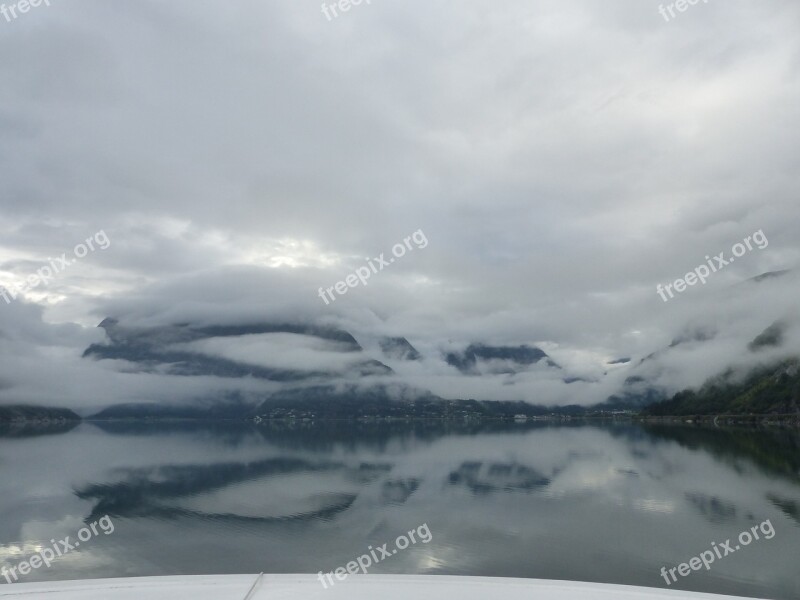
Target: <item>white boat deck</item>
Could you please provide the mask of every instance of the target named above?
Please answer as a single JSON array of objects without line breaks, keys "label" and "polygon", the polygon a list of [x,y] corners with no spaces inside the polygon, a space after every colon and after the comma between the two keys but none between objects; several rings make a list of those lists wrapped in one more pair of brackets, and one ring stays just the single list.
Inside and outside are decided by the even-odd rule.
[{"label": "white boat deck", "polygon": [[411,598],[415,600],[488,600],[495,598],[512,600],[743,600],[738,597],[626,586],[545,580],[444,576],[352,575],[344,581],[337,581],[333,587],[323,588],[315,575],[224,575],[127,578],[1,585],[0,598],[27,600],[284,600],[292,599],[313,600],[368,600],[407,600]]}]

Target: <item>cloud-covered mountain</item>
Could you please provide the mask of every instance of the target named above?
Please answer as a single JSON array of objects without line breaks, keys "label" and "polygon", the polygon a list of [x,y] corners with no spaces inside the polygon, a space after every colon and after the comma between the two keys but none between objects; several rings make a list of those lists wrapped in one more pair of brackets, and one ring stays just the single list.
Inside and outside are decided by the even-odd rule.
[{"label": "cloud-covered mountain", "polygon": [[104,360],[119,360],[138,365],[143,370],[183,376],[250,377],[282,382],[307,380],[338,376],[364,376],[389,374],[393,370],[377,360],[366,357],[361,347],[351,335],[340,329],[303,324],[262,323],[238,325],[193,327],[187,324],[146,328],[125,328],[115,319],[107,318],[99,326],[105,330],[109,343],[91,345],[82,356]]},{"label": "cloud-covered mountain", "polygon": [[[555,339],[504,335],[492,327],[471,328],[454,340],[453,332],[410,317],[380,317],[367,309],[350,307],[331,312],[287,298],[271,307],[253,305],[248,296],[212,295],[218,273],[205,278],[180,280],[165,286],[142,288],[139,298],[114,299],[104,304],[116,318],[104,318],[96,328],[46,323],[43,309],[21,300],[0,313],[5,361],[0,364],[0,395],[9,404],[69,407],[84,416],[113,408],[116,416],[154,411],[175,416],[249,414],[270,399],[283,402],[353,401],[427,399],[523,402],[535,406],[599,405],[611,408],[638,408],[688,389],[698,390],[713,376],[730,370],[742,378],[756,368],[769,368],[800,353],[800,333],[794,300],[798,289],[795,275],[760,278],[678,309],[672,330],[660,346],[654,336],[647,352],[628,354],[624,345],[603,351]],[[202,305],[180,303],[190,290],[209,299]],[[45,355],[51,365],[46,372],[40,368]],[[617,356],[631,356],[628,362],[613,359]],[[241,283],[232,277],[231,291]]]},{"label": "cloud-covered mountain", "polygon": [[645,414],[656,416],[699,415],[793,415],[800,417],[800,361],[793,359],[778,364],[754,369],[745,375],[729,370],[711,378],[697,390],[685,390],[666,400],[660,401],[645,408]]},{"label": "cloud-covered mountain", "polygon": [[[194,325],[186,323],[148,326],[124,325],[116,318],[106,318],[99,325],[107,337],[103,342],[91,344],[83,353],[83,359],[106,363],[129,374],[157,374],[178,378],[212,377],[230,380],[231,388],[236,389],[237,380],[263,380],[273,385],[262,395],[234,393],[220,395],[216,401],[178,406],[155,404],[122,403],[102,410],[96,416],[102,418],[121,418],[133,416],[190,417],[243,417],[283,410],[294,405],[298,411],[341,417],[372,414],[373,407],[382,406],[377,414],[425,414],[426,403],[444,402],[443,398],[413,384],[413,378],[406,380],[387,365],[370,355],[349,332],[335,326],[295,322],[267,322],[233,325]],[[544,368],[559,369],[541,349],[526,345],[511,347],[471,344],[461,353],[440,351],[426,358],[403,336],[377,337],[380,357],[397,362],[444,363],[457,369],[461,376],[504,375],[524,373],[541,362]],[[415,408],[386,408],[394,402],[415,402]]]},{"label": "cloud-covered mountain", "polygon": [[[638,409],[669,398],[682,389],[719,386],[707,381],[724,370],[728,379],[751,377],[797,355],[800,337],[794,312],[782,302],[752,320],[754,325],[743,328],[736,310],[692,315],[662,348],[627,360],[598,360],[598,372],[574,367],[570,353],[552,341],[544,343],[567,360],[563,368],[539,345],[473,342],[459,348],[449,340],[422,339],[422,351],[405,336],[385,334],[386,324],[373,318],[369,326],[344,314],[334,321],[306,314],[303,318],[244,323],[213,324],[208,316],[194,324],[147,324],[152,318],[126,324],[108,317],[100,324],[106,340],[90,345],[83,354],[84,360],[100,363],[128,376],[155,375],[181,380],[211,378],[225,382],[227,392],[179,403],[166,411],[173,415],[269,415],[295,404],[299,414],[337,416],[379,414],[424,414],[426,402],[467,399],[521,401],[540,406],[576,404]],[[775,285],[792,290],[793,279],[762,277],[748,283],[749,302]],[[124,402],[102,416],[123,416],[136,413],[135,403]],[[685,363],[706,360],[697,371],[697,383],[686,376]],[[386,409],[394,401],[418,403],[415,408]],[[584,395],[568,402],[567,384]],[[254,381],[264,381],[265,387],[247,387]],[[358,333],[344,329],[350,323]]]},{"label": "cloud-covered mountain", "polygon": [[515,374],[543,360],[550,367],[559,368],[540,348],[523,345],[515,347],[503,346],[491,346],[483,344],[471,344],[462,352],[451,352],[447,354],[446,359],[447,363],[456,368],[462,373],[466,374],[479,375],[483,373],[502,374]]},{"label": "cloud-covered mountain", "polygon": [[380,340],[380,346],[381,350],[387,357],[399,360],[420,360],[422,355],[403,337],[385,337]]}]

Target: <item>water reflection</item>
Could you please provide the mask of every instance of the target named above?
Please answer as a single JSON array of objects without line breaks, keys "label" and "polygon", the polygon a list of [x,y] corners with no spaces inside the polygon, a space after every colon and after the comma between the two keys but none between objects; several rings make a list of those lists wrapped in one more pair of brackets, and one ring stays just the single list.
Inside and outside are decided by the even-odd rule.
[{"label": "water reflection", "polygon": [[427,522],[434,537],[432,543],[412,548],[380,564],[373,572],[430,573],[575,579],[662,587],[661,566],[674,566],[711,545],[770,518],[777,532],[775,539],[761,542],[679,582],[686,589],[773,598],[800,597],[795,565],[800,529],[800,438],[791,431],[728,430],[627,424],[463,423],[434,421],[407,423],[313,423],[249,425],[235,423],[83,424],[67,434],[42,437],[0,437],[1,563],[13,565],[38,541],[74,533],[82,521],[110,515],[117,525],[115,534],[80,552],[78,559],[59,563],[25,580],[106,576],[192,573],[315,572],[335,567],[413,527]]}]

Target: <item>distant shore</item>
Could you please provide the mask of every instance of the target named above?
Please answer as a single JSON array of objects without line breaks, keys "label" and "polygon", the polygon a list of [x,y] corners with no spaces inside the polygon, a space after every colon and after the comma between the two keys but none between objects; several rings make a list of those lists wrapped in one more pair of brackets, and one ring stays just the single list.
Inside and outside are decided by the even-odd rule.
[{"label": "distant shore", "polygon": [[755,426],[783,426],[800,427],[800,414],[741,414],[657,416],[633,413],[629,411],[587,411],[583,413],[518,414],[485,414],[475,411],[465,411],[460,414],[444,414],[437,412],[418,414],[315,414],[309,411],[296,411],[288,408],[269,415],[227,416],[198,413],[193,415],[159,414],[128,414],[124,416],[96,415],[82,418],[69,409],[47,407],[15,406],[0,407],[0,430],[26,428],[71,428],[82,422],[109,422],[114,423],[137,422],[149,423],[170,422],[242,422],[255,424],[276,422],[303,423],[342,421],[366,423],[425,421],[464,422],[484,422],[488,421],[514,423],[601,421],[622,421],[644,423],[705,425],[722,426],[742,425]]},{"label": "distant shore", "polygon": [[633,419],[640,422],[657,423],[718,425],[751,425],[774,426],[789,426],[800,427],[800,414],[777,414],[755,415],[749,414],[747,415],[699,415],[665,416],[635,415]]}]

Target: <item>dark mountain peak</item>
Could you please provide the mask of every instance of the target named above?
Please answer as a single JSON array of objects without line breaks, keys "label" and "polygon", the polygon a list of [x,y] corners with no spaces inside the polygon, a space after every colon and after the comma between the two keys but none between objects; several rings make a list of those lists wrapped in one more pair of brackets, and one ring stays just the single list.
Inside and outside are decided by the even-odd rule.
[{"label": "dark mountain peak", "polygon": [[608,362],[607,364],[610,365],[614,365],[627,364],[631,362],[631,358],[629,357],[625,357],[617,359]]},{"label": "dark mountain peak", "polygon": [[715,338],[717,334],[716,330],[706,327],[699,327],[686,330],[673,339],[668,346],[655,351],[642,358],[636,366],[652,361],[663,356],[671,349],[690,342],[703,342],[711,340]]},{"label": "dark mountain peak", "polygon": [[468,345],[465,351],[461,353],[455,352],[447,353],[446,362],[463,373],[475,374],[478,361],[508,361],[509,366],[500,372],[516,373],[519,369],[513,366],[522,367],[529,366],[545,359],[548,365],[557,368],[561,368],[552,361],[546,353],[537,347],[525,345],[515,346],[494,346],[478,343]]},{"label": "dark mountain peak", "polygon": [[215,337],[236,337],[272,333],[287,333],[314,337],[342,344],[342,350],[361,352],[362,348],[351,334],[336,327],[303,323],[271,323],[267,322],[227,325],[196,326],[190,323],[185,323],[148,327],[135,327],[120,325],[119,320],[115,318],[106,318],[97,326],[104,329],[112,341],[125,339],[128,343],[135,342],[145,344],[179,343]]},{"label": "dark mountain peak", "polygon": [[385,337],[380,340],[380,347],[382,351],[387,357],[399,360],[409,360],[413,361],[421,359],[421,355],[407,339],[403,337]]},{"label": "dark mountain peak", "polygon": [[779,319],[768,327],[752,341],[748,344],[748,348],[751,352],[755,352],[764,348],[771,347],[780,347],[783,343],[786,332],[789,326],[788,322]]},{"label": "dark mountain peak", "polygon": [[717,331],[708,327],[698,327],[686,331],[673,339],[669,346],[671,348],[675,347],[679,345],[691,342],[703,342],[711,340],[715,338],[717,334]]}]

